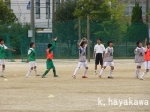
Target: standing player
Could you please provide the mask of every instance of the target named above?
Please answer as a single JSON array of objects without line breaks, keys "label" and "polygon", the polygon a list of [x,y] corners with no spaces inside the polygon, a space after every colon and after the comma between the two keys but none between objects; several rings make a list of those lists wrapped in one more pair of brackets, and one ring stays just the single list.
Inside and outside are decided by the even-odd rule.
[{"label": "standing player", "polygon": [[[143,72],[143,74],[140,76],[140,80],[144,80],[144,76],[149,72],[150,69],[150,43],[147,43],[147,38],[145,39],[145,45],[146,47],[145,47],[145,55],[144,55],[144,60],[145,60],[145,68],[146,69],[145,72]],[[147,43],[147,44],[146,44]]]},{"label": "standing player", "polygon": [[134,51],[135,55],[135,62],[137,66],[136,69],[135,74],[135,78],[139,78],[139,75],[141,67],[144,61],[145,48],[143,47],[142,46],[142,42],[140,41],[137,42],[137,47]]},{"label": "standing player", "polygon": [[109,67],[110,65],[111,69],[108,75],[108,78],[113,78],[112,75],[112,73],[114,69],[113,55],[114,50],[113,49],[113,45],[112,41],[109,41],[108,44],[108,48],[107,46],[106,51],[104,55],[104,64],[100,72],[99,77],[101,78],[102,75],[104,70],[108,65]]},{"label": "standing player", "polygon": [[105,52],[105,48],[103,44],[101,44],[102,40],[101,39],[97,39],[97,43],[94,48],[94,51],[93,56],[95,59],[95,72],[94,73],[96,76],[97,72],[97,64],[98,66],[100,62],[100,64],[102,69],[103,65],[103,55]]},{"label": "standing player", "polygon": [[16,51],[13,49],[11,49],[5,46],[4,44],[4,40],[2,39],[0,39],[0,63],[2,66],[2,72],[1,77],[4,77],[5,78],[4,74],[5,68],[5,62],[6,54],[5,50],[10,50],[14,52]]},{"label": "standing player", "polygon": [[88,65],[86,61],[86,51],[88,43],[88,40],[85,38],[83,38],[80,42],[78,46],[79,46],[79,60],[77,68],[76,68],[72,77],[75,78],[76,78],[76,74],[78,70],[82,67],[86,67],[85,68],[82,78],[88,78],[86,75],[88,69]]},{"label": "standing player", "polygon": [[26,78],[28,78],[32,70],[34,69],[36,76],[40,76],[38,73],[36,67],[37,69],[36,65],[35,52],[34,47],[35,49],[35,45],[32,41],[30,44],[30,49],[28,51],[27,60],[27,64],[29,61],[30,68],[27,73],[26,76]]},{"label": "standing player", "polygon": [[54,39],[53,40],[52,44],[48,44],[48,47],[46,51],[47,59],[46,63],[47,67],[47,69],[43,75],[42,74],[42,78],[46,78],[45,77],[50,70],[50,69],[54,69],[53,70],[54,77],[58,77],[58,75],[56,75],[56,70],[52,60],[53,58],[53,52],[56,45],[57,37]]}]

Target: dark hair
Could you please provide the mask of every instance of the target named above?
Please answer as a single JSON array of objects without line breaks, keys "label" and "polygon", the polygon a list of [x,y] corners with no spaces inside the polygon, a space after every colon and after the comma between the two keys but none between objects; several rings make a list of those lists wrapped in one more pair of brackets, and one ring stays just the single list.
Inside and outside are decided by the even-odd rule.
[{"label": "dark hair", "polygon": [[79,45],[82,46],[86,43],[84,42],[83,42]]},{"label": "dark hair", "polygon": [[0,39],[0,43],[2,41],[4,41],[4,39]]},{"label": "dark hair", "polygon": [[149,41],[147,44],[147,46],[150,45]]},{"label": "dark hair", "polygon": [[141,43],[143,42],[139,41],[136,43],[137,46]]},{"label": "dark hair", "polygon": [[49,43],[47,47],[50,48],[52,46],[51,42],[50,45]]},{"label": "dark hair", "polygon": [[107,44],[109,47],[110,43],[114,43],[112,41],[108,41]]},{"label": "dark hair", "polygon": [[98,40],[102,41],[103,40],[99,38],[96,40]]},{"label": "dark hair", "polygon": [[30,45],[31,48],[34,44],[34,42],[31,42]]}]

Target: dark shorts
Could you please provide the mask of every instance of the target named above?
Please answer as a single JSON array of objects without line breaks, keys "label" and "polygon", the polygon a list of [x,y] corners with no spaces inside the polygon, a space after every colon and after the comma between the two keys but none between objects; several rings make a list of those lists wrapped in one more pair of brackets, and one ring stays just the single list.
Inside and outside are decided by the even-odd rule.
[{"label": "dark shorts", "polygon": [[100,65],[98,64],[103,65],[103,58],[102,53],[97,53],[95,59],[95,65]]}]

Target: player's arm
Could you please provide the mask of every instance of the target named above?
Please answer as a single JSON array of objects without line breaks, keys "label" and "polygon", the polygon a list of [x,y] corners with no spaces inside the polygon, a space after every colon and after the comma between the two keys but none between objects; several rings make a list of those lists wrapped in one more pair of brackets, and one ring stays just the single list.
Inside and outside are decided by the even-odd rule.
[{"label": "player's arm", "polygon": [[96,46],[94,46],[93,58],[95,59],[96,53]]},{"label": "player's arm", "polygon": [[145,47],[147,47],[147,38],[145,38]]},{"label": "player's arm", "polygon": [[[103,54],[103,59],[105,59],[107,55],[108,52],[107,52],[108,49],[106,48],[106,50],[104,51],[104,54]],[[106,51],[106,52],[105,52]]]},{"label": "player's arm", "polygon": [[80,46],[83,41],[83,40],[82,38],[78,45],[79,48]]},{"label": "player's arm", "polygon": [[56,46],[57,37],[53,39],[52,46],[50,49],[50,51],[53,51]]},{"label": "player's arm", "polygon": [[9,48],[6,49],[14,52],[16,51],[16,50]]},{"label": "player's arm", "polygon": [[[105,48],[103,44],[103,55],[106,56],[105,54],[107,53],[107,50]],[[105,52],[105,51],[106,51],[106,52]]]}]

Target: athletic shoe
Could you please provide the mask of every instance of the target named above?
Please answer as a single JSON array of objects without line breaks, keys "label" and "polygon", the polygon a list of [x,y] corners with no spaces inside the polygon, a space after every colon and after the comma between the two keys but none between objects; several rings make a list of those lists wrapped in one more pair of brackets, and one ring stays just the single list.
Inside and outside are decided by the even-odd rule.
[{"label": "athletic shoe", "polygon": [[101,75],[99,75],[99,78],[101,78]]},{"label": "athletic shoe", "polygon": [[42,75],[42,78],[46,78],[46,77]]},{"label": "athletic shoe", "polygon": [[143,78],[139,78],[141,80],[145,80]]},{"label": "athletic shoe", "polygon": [[137,76],[134,77],[137,79],[139,79],[139,77]]},{"label": "athletic shoe", "polygon": [[60,77],[58,75],[54,75],[54,77]]},{"label": "athletic shoe", "polygon": [[6,76],[1,75],[1,77],[6,78]]},{"label": "athletic shoe", "polygon": [[76,76],[74,75],[71,76],[75,79],[76,79]]},{"label": "athletic shoe", "polygon": [[112,76],[108,76],[108,78],[112,79],[113,77]]},{"label": "athletic shoe", "polygon": [[38,73],[36,76],[40,76]]},{"label": "athletic shoe", "polygon": [[86,76],[82,76],[82,78],[89,78]]},{"label": "athletic shoe", "polygon": [[97,72],[94,72],[94,75],[97,75]]}]

